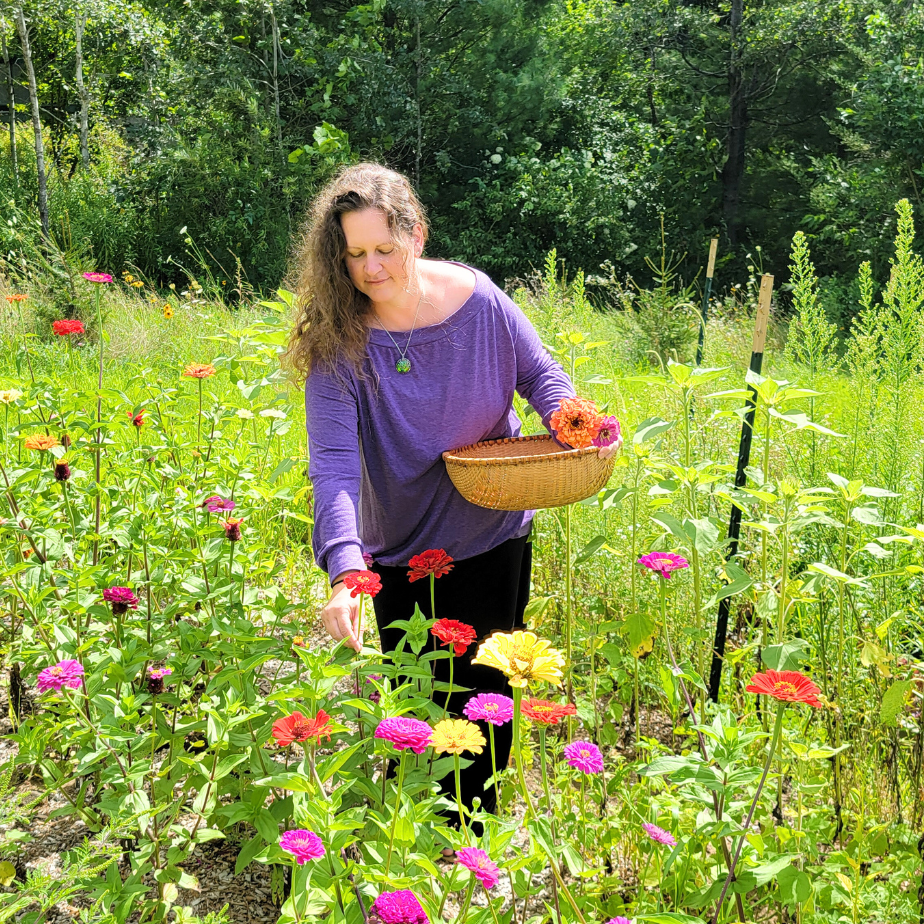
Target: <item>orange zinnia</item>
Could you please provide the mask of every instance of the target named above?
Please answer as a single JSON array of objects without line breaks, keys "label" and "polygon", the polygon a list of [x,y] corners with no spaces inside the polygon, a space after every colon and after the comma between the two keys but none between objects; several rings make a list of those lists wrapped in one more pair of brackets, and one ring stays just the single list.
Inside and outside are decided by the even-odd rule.
[{"label": "orange zinnia", "polygon": [[819,709],[823,704],[817,699],[820,692],[819,688],[809,678],[797,671],[777,671],[769,669],[765,672],[755,674],[746,688],[745,692],[768,695],[780,702],[792,702],[808,704]]},{"label": "orange zinnia", "polygon": [[580,397],[562,399],[559,410],[550,417],[550,425],[559,441],[574,448],[584,448],[590,446],[599,433],[602,423],[599,412],[594,402]]},{"label": "orange zinnia", "polygon": [[185,368],[182,374],[183,377],[190,377],[200,379],[206,378],[215,375],[216,371],[212,364],[206,364],[190,363]]},{"label": "orange zinnia", "polygon": [[294,740],[301,743],[313,738],[318,744],[322,737],[331,738],[330,717],[322,708],[313,719],[308,719],[301,713],[297,711],[286,717],[275,722],[272,728],[272,735],[278,745],[284,747],[290,745]]},{"label": "orange zinnia", "polygon": [[529,698],[522,701],[521,706],[521,714],[533,722],[544,726],[557,725],[564,717],[576,715],[576,707],[571,704],[561,704],[533,698]]},{"label": "orange zinnia", "polygon": [[25,300],[29,297],[24,294],[13,294],[11,295],[5,296],[6,300],[11,304],[14,302],[20,302]]},{"label": "orange zinnia", "polygon": [[51,449],[60,445],[59,440],[53,436],[41,434],[26,437],[24,442],[25,448],[31,450],[46,451]]}]

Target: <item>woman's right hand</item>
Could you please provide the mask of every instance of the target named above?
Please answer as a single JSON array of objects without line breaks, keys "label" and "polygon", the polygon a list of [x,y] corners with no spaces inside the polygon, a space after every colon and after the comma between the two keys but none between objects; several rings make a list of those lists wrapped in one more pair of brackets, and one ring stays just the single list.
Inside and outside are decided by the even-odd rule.
[{"label": "woman's right hand", "polygon": [[322,622],[330,636],[336,641],[346,640],[346,646],[360,652],[365,628],[361,625],[359,598],[352,597],[350,591],[342,582],[333,587],[331,595],[321,613]]}]

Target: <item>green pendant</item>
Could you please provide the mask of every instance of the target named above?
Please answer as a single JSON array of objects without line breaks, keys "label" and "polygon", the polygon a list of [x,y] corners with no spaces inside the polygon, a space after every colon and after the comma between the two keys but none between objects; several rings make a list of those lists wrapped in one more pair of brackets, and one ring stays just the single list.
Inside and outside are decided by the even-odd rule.
[{"label": "green pendant", "polygon": [[396,362],[395,366],[396,370],[400,373],[408,373],[411,369],[411,363],[409,359],[402,357]]}]

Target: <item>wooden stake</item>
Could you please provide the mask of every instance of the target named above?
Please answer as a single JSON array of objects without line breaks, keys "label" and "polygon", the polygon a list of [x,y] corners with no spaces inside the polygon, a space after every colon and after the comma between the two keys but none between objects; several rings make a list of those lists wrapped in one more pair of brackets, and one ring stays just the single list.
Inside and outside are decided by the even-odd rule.
[{"label": "wooden stake", "polygon": [[[752,353],[749,370],[757,375],[761,372],[774,279],[772,275],[764,274],[761,279],[758,307],[752,344]],[[726,597],[720,601],[717,618],[709,683],[709,698],[714,702],[718,702],[727,633],[728,619],[731,597]],[[734,487],[738,489],[745,487],[747,478],[745,471],[749,463],[757,401],[757,392],[754,384],[749,384],[746,402],[746,411],[742,426]],[[727,536],[728,551],[726,563],[735,559],[738,553],[741,521],[741,509],[733,504],[731,512]]]},{"label": "wooden stake", "polygon": [[698,369],[702,363],[705,332],[708,316],[709,301],[711,296],[718,242],[718,238],[713,238],[711,241],[701,310],[700,325],[695,365]]}]

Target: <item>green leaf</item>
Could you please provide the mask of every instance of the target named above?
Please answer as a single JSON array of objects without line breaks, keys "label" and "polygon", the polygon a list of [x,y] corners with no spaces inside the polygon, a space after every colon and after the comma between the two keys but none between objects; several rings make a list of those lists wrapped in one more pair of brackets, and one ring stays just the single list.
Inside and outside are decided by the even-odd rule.
[{"label": "green leaf", "polygon": [[597,535],[585,546],[577,556],[574,561],[575,566],[582,564],[591,558],[599,549],[605,545],[606,541],[606,537],[602,535]]},{"label": "green leaf", "polygon": [[11,863],[7,861],[2,861],[0,864],[0,883],[5,887],[9,887],[15,878],[16,872],[15,866]]},{"label": "green leaf", "polygon": [[761,651],[761,660],[769,669],[779,671],[795,669],[801,661],[805,660],[810,646],[804,639],[795,639],[788,642],[767,647]]},{"label": "green leaf", "polygon": [[235,866],[235,876],[239,875],[253,860],[260,852],[264,845],[264,841],[261,835],[257,834],[243,846],[238,856]]},{"label": "green leaf", "polygon": [[912,686],[912,682],[907,680],[893,682],[883,697],[880,712],[880,720],[883,725],[895,727],[898,716],[904,708],[906,697]]},{"label": "green leaf", "polygon": [[640,924],[647,921],[647,924],[703,924],[703,919],[676,912],[661,912],[660,913],[641,915],[633,919]]},{"label": "green leaf", "polygon": [[657,625],[644,613],[641,612],[627,616],[619,630],[627,637],[630,653],[634,658],[638,659],[651,652],[653,648],[655,638],[657,634]]},{"label": "green leaf", "polygon": [[791,865],[781,871],[776,878],[781,897],[786,904],[793,906],[806,902],[812,895],[812,883],[807,874]]},{"label": "green leaf", "polygon": [[665,432],[673,427],[675,423],[666,421],[660,418],[654,417],[641,422],[637,427],[633,439],[633,443],[637,445],[641,444]]}]

